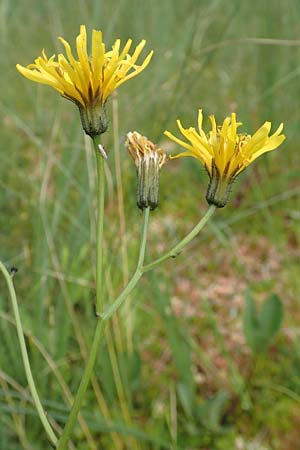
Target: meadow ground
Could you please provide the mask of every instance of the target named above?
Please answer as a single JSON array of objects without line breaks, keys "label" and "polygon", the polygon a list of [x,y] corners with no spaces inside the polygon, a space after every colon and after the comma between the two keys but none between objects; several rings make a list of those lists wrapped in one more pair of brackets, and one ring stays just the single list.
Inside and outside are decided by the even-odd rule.
[{"label": "meadow ground", "polygon": [[[135,204],[135,168],[124,148],[124,135],[131,130],[137,130],[170,152],[179,149],[162,134],[165,128],[175,132],[177,117],[187,126],[195,124],[199,106],[206,115],[214,113],[219,121],[235,110],[246,132],[252,133],[267,119],[276,126],[283,121],[287,138],[281,148],[260,158],[234,184],[229,205],[216,213],[212,221],[181,255],[146,275],[106,330],[105,341],[100,349],[95,372],[73,440],[73,449],[194,450],[298,450],[300,438],[300,311],[299,306],[300,210],[300,79],[299,0],[244,1],[226,0],[111,0],[26,2],[2,0],[0,8],[1,62],[0,238],[0,258],[7,266],[19,268],[15,280],[32,367],[43,403],[58,433],[64,423],[81,376],[96,320],[94,315],[95,207],[95,168],[90,141],[83,136],[76,108],[49,88],[27,81],[15,69],[15,63],[28,64],[45,48],[48,54],[61,51],[58,35],[73,43],[81,25],[102,30],[108,46],[117,38],[147,41],[147,48],[156,51],[150,65],[141,75],[122,86],[107,107],[111,127],[103,139],[108,152],[105,230],[105,294],[109,303],[126,283],[136,264],[141,216]],[[0,450],[41,450],[49,447],[28,392],[5,283],[0,279]],[[207,174],[196,160],[186,158],[167,163],[161,174],[160,206],[151,216],[147,261],[152,260],[190,230],[206,210]],[[279,297],[285,314],[281,327],[264,352],[252,351],[245,336],[244,324],[246,291],[260,304],[273,293]]]}]

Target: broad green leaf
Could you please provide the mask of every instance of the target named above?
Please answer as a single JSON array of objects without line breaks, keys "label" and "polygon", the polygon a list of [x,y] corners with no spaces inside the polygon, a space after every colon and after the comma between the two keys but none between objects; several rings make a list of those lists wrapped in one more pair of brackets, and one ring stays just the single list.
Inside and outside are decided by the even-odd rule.
[{"label": "broad green leaf", "polygon": [[246,302],[244,313],[244,332],[247,343],[254,353],[258,353],[266,351],[273,338],[279,330],[283,317],[283,308],[281,300],[277,295],[273,294],[264,301],[259,311],[257,309],[255,301],[249,293],[247,293],[245,298]]}]

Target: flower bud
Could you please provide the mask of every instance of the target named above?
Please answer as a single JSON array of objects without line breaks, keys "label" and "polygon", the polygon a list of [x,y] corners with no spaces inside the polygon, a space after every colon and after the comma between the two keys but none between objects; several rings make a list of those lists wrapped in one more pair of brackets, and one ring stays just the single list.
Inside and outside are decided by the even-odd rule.
[{"label": "flower bud", "polygon": [[135,131],[127,133],[126,146],[134,161],[137,168],[137,204],[140,209],[142,209],[149,207],[152,211],[158,206],[159,192],[159,176],[160,170],[166,159],[166,155],[163,150],[159,148],[149,140]]}]

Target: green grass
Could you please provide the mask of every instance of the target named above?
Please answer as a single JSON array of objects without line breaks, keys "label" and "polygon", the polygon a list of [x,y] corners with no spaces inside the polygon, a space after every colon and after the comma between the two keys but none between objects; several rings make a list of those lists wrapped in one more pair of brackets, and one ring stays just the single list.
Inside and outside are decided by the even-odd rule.
[{"label": "green grass", "polygon": [[[117,38],[147,39],[147,48],[156,51],[153,60],[145,72],[118,90],[118,125],[114,143],[112,101],[108,105],[110,129],[103,139],[109,154],[108,189],[105,225],[106,285],[107,302],[112,301],[135,268],[141,215],[135,205],[135,169],[123,146],[125,133],[137,130],[162,146],[174,149],[163,135],[165,128],[175,132],[177,117],[187,126],[196,123],[198,107],[203,108],[205,116],[213,112],[220,122],[230,112],[236,110],[245,130],[251,133],[267,119],[276,125],[284,121],[287,139],[282,148],[263,157],[247,170],[234,185],[229,205],[217,213],[212,222],[181,256],[144,277],[138,288],[112,322],[100,351],[93,383],[88,392],[83,411],[84,424],[77,425],[73,440],[75,449],[156,450],[166,448],[177,450],[296,449],[300,438],[298,427],[300,416],[299,278],[300,110],[300,49],[297,0],[263,2],[257,1],[153,0],[145,3],[140,0],[23,2],[3,0],[0,9],[2,47],[0,101],[2,123],[0,160],[1,213],[0,218],[0,257],[7,265],[19,268],[15,280],[32,367],[43,403],[57,427],[62,427],[80,379],[95,323],[94,259],[95,245],[94,210],[95,167],[90,142],[84,139],[76,109],[51,89],[25,80],[15,69],[15,63],[28,64],[45,48],[48,53],[62,51],[56,36],[62,35],[72,43],[81,23],[103,31],[108,46]],[[0,450],[48,449],[48,444],[30,399],[5,286],[0,279]],[[195,160],[177,160],[164,166],[161,178],[160,207],[152,214],[147,261],[151,260],[173,244],[196,223],[205,210],[206,173]],[[265,356],[253,356],[246,344],[242,328],[245,292],[248,287],[259,302],[275,291],[281,298],[285,313],[283,326]],[[119,182],[113,144],[120,143],[125,225],[118,209]]]}]

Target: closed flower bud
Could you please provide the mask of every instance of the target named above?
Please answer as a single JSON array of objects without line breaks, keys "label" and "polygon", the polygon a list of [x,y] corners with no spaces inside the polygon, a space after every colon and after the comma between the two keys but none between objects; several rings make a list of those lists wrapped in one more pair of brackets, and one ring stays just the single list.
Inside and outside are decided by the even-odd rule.
[{"label": "closed flower bud", "polygon": [[149,207],[152,211],[158,206],[159,194],[159,178],[160,170],[166,159],[166,155],[162,149],[160,149],[153,143],[145,137],[135,131],[127,133],[126,146],[134,161],[137,168],[137,204],[140,209],[142,209]]}]

